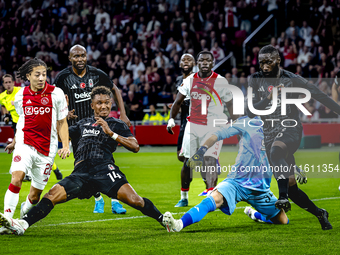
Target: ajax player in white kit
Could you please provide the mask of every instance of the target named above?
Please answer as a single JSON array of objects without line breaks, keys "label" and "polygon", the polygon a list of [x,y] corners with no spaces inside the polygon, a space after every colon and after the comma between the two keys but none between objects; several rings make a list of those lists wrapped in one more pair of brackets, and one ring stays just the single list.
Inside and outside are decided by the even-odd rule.
[{"label": "ajax player in white kit", "polygon": [[[178,89],[179,92],[173,105],[170,112],[170,117],[167,128],[169,133],[173,134],[172,128],[175,126],[174,119],[178,112],[182,103],[186,96],[190,96],[190,115],[185,129],[182,147],[185,159],[191,158],[210,135],[214,128],[214,119],[229,119],[223,112],[225,102],[232,119],[232,94],[228,87],[228,81],[223,77],[212,71],[214,64],[214,58],[211,52],[207,51],[201,51],[197,57],[197,63],[199,72],[192,74],[186,78]],[[216,170],[216,160],[220,153],[223,141],[219,141],[206,152],[204,159],[204,165],[206,170],[211,166]],[[206,171],[206,182],[208,190],[212,190],[217,184],[217,171],[210,171]],[[188,199],[188,194],[182,191],[181,194],[181,199]]]},{"label": "ajax player in white kit", "polygon": [[[38,203],[41,194],[50,176],[54,159],[58,149],[58,133],[64,147],[58,151],[59,156],[64,159],[69,156],[70,152],[69,147],[69,141],[68,126],[66,118],[68,113],[68,109],[65,97],[62,90],[51,85],[46,82],[47,65],[41,60],[36,58],[28,61],[19,68],[18,72],[18,76],[23,79],[30,81],[30,86],[23,88],[16,94],[14,102],[15,109],[19,116],[16,135],[14,141],[5,148],[10,154],[13,150],[12,162],[10,172],[12,175],[11,182],[4,198],[4,215],[12,218],[19,200],[19,192],[25,175],[30,171],[32,179],[30,191],[25,202],[22,204],[20,215],[21,217],[32,208],[34,204]],[[0,230],[0,234],[6,234],[8,230],[3,227]]]}]

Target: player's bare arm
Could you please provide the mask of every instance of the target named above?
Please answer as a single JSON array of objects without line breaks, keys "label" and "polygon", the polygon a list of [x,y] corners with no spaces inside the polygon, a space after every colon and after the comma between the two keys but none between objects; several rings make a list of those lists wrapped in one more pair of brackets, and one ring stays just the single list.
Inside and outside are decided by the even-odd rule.
[{"label": "player's bare arm", "polygon": [[336,102],[340,101],[339,100],[339,86],[334,82],[332,86],[332,99]]},{"label": "player's bare arm", "polygon": [[120,117],[120,119],[128,125],[129,128],[131,125],[131,123],[126,114],[126,113],[123,100],[120,92],[118,88],[114,83],[113,85],[113,93],[114,99],[118,106],[121,114]]},{"label": "player's bare arm", "polygon": [[62,143],[62,148],[58,150],[58,155],[63,159],[64,159],[70,155],[69,142],[69,137],[68,126],[66,118],[63,119],[58,121],[57,124],[58,133]]},{"label": "player's bare arm", "polygon": [[135,153],[137,153],[139,150],[139,145],[135,137],[124,137],[117,134],[112,131],[105,120],[103,118],[99,117],[95,117],[96,121],[96,124],[102,127],[103,131],[109,136],[114,139],[119,143],[123,145],[126,149]]},{"label": "player's bare arm", "polygon": [[180,109],[181,105],[185,98],[185,96],[179,92],[178,91],[176,99],[171,108],[170,113],[170,118],[168,122],[167,129],[168,133],[173,134],[174,134],[174,131],[172,129],[175,125],[174,119],[177,115]]}]

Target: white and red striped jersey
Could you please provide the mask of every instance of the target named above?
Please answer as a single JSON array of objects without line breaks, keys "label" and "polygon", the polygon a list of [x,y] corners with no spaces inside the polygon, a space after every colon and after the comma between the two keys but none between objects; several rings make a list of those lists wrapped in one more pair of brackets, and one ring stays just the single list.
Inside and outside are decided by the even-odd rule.
[{"label": "white and red striped jersey", "polygon": [[29,86],[21,89],[15,96],[14,105],[19,116],[19,119],[17,124],[16,141],[16,146],[20,146],[22,144],[26,144],[32,146],[40,153],[46,156],[55,157],[58,149],[57,121],[64,119],[68,113],[68,109],[66,99],[62,90],[51,85],[46,82],[44,89],[37,92],[32,91]]},{"label": "white and red striped jersey", "polygon": [[182,95],[186,96],[190,96],[190,116],[189,121],[196,124],[203,125],[209,125],[213,123],[213,119],[227,119],[227,116],[223,113],[224,107],[223,102],[229,102],[232,98],[232,92],[228,89],[229,83],[225,78],[214,72],[210,76],[206,78],[200,78],[197,72],[192,74],[183,80],[183,84],[177,89]]}]

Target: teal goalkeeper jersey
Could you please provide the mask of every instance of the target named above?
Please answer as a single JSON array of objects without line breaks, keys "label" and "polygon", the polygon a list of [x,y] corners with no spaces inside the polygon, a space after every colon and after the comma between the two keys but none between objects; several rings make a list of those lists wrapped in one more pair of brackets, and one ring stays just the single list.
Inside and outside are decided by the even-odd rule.
[{"label": "teal goalkeeper jersey", "polygon": [[236,163],[231,167],[227,179],[230,178],[237,182],[242,186],[249,189],[260,191],[265,191],[269,190],[271,181],[272,172],[269,166],[268,158],[267,158],[264,146],[263,139],[264,139],[262,125],[263,123],[259,117],[251,118],[244,116],[239,118],[230,126],[226,127],[222,127],[214,133],[218,138],[219,141],[236,135],[240,136],[238,155],[236,159]]}]

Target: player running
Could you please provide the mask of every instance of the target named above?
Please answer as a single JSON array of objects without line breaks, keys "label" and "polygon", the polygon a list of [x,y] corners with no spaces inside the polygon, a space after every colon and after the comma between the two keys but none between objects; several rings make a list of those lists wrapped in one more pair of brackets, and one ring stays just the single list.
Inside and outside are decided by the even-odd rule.
[{"label": "player running", "polygon": [[[280,60],[278,49],[270,45],[262,47],[259,53],[259,63],[261,71],[253,74],[249,81],[249,86],[253,88],[253,105],[256,110],[263,110],[271,107],[272,103],[273,87],[281,88],[286,87],[294,87],[307,89],[311,94],[312,97],[320,102],[330,109],[340,114],[340,106],[322,92],[315,86],[308,83],[309,82],[300,76],[279,68]],[[278,91],[278,102],[276,110],[272,114],[261,117],[264,122],[264,140],[267,154],[272,166],[277,169],[286,169],[291,170],[295,164],[294,154],[300,145],[303,130],[296,105],[287,104],[286,115],[281,115],[281,95]],[[273,171],[277,180],[279,189],[279,198],[275,205],[279,208],[283,208],[286,212],[291,208],[288,197],[299,206],[319,218],[328,218],[327,211],[319,209],[308,197],[303,191],[298,188],[293,173],[281,171]],[[289,93],[286,98],[298,98],[299,93]],[[323,229],[330,229],[332,225],[323,226]],[[256,116],[248,111],[248,117]],[[281,126],[283,120],[286,127]],[[267,119],[274,120],[276,121],[267,121]]]},{"label": "player running", "polygon": [[189,160],[190,167],[202,167],[203,158],[206,153],[216,142],[236,135],[240,136],[238,156],[237,156],[235,165],[232,166],[227,178],[218,184],[210,195],[199,204],[191,209],[179,220],[175,220],[172,216],[170,212],[166,212],[163,218],[163,222],[166,226],[168,232],[179,232],[184,228],[203,219],[207,213],[214,211],[218,208],[227,215],[231,215],[234,211],[238,202],[245,201],[251,205],[263,215],[265,220],[269,220],[275,224],[288,224],[289,221],[284,211],[275,207],[275,203],[277,199],[270,190],[271,178],[272,174],[263,144],[263,139],[262,122],[258,116],[252,119],[246,116],[237,119],[232,125],[225,126],[214,132],[199,149]]},{"label": "player running", "polygon": [[[188,194],[190,186],[191,179],[191,175],[190,168],[186,164],[184,154],[183,156],[181,152],[182,146],[184,133],[187,122],[187,119],[189,115],[190,96],[186,96],[184,100],[181,105],[181,121],[180,130],[177,143],[177,156],[180,161],[184,163],[181,170],[181,198],[175,207],[181,207],[188,206]],[[192,71],[195,64],[195,58],[190,54],[183,54],[180,60],[180,67],[182,71],[182,75],[177,77],[176,84],[178,90],[183,83],[184,78],[185,79],[193,73]]]},{"label": "player running", "polygon": [[[22,89],[16,94],[14,102],[15,109],[19,116],[16,135],[12,143],[5,148],[10,154],[13,150],[13,157],[10,172],[12,175],[11,182],[4,198],[4,216],[12,218],[19,200],[19,194],[25,174],[30,172],[32,179],[30,190],[25,202],[22,204],[20,213],[22,217],[27,212],[40,200],[40,196],[49,179],[54,159],[58,149],[58,133],[62,142],[63,148],[58,151],[59,156],[63,159],[69,156],[70,152],[69,147],[69,138],[67,120],[67,104],[62,90],[46,83],[46,77],[47,67],[45,63],[39,59],[36,58],[28,61],[19,68],[18,73],[19,77],[30,82],[29,86]],[[1,228],[1,233],[6,233],[5,229]]]},{"label": "player running", "polygon": [[[97,86],[103,86],[107,87],[114,92],[113,94],[121,113],[120,119],[130,126],[131,124],[125,113],[124,103],[120,92],[116,85],[111,81],[107,74],[101,70],[91,66],[87,65],[87,53],[84,47],[80,45],[75,45],[70,50],[69,55],[69,59],[72,65],[72,66],[64,69],[58,74],[55,81],[55,85],[63,90],[68,100],[70,110],[68,117],[68,122],[70,126],[76,123],[76,121],[92,116],[91,101],[90,91]],[[104,213],[104,200],[99,193],[95,195],[95,206],[94,213]],[[113,213],[123,214],[127,212],[115,198],[111,202],[111,208]],[[74,154],[77,149],[77,141],[73,139],[72,144]]]},{"label": "player running", "polygon": [[[190,116],[185,129],[182,146],[183,154],[185,158],[184,165],[206,139],[206,135],[213,129],[213,119],[227,119],[227,117],[223,112],[223,106],[222,102],[227,103],[227,107],[232,117],[232,95],[228,88],[228,81],[223,77],[212,71],[214,64],[214,58],[211,52],[207,51],[201,51],[197,57],[197,61],[199,72],[191,74],[184,80],[182,85],[178,89],[178,93],[176,99],[171,108],[169,121],[167,127],[167,131],[173,135],[172,129],[175,125],[174,119],[178,113],[183,101],[190,96]],[[182,185],[181,199],[176,206],[186,206],[188,203],[188,192],[190,183],[192,179],[192,174],[190,169],[184,166],[181,173]],[[222,142],[218,142],[215,146],[208,151],[204,158],[204,164],[207,168],[210,166],[216,167],[216,161],[221,150]],[[210,191],[216,186],[218,177],[218,172],[206,171],[206,188]],[[207,112],[202,115],[202,98],[206,99],[205,103]]]},{"label": "player running", "polygon": [[111,109],[111,90],[103,86],[93,88],[91,95],[91,106],[94,111],[94,117],[85,118],[69,128],[71,139],[75,138],[79,140],[78,145],[78,149],[75,154],[75,167],[73,172],[68,176],[53,186],[40,202],[19,220],[0,214],[0,223],[14,234],[19,235],[23,235],[26,229],[49,214],[56,204],[63,203],[75,198],[89,198],[98,191],[112,198],[116,198],[147,215],[162,223],[163,216],[149,199],[140,197],[131,186],[128,182],[125,176],[115,164],[112,154],[119,143],[129,150],[136,153],[139,151],[139,146],[137,141],[126,124],[122,121],[111,117],[108,117]]},{"label": "player running", "polygon": [[[22,88],[20,87],[15,87],[14,85],[14,81],[13,76],[9,74],[5,74],[2,78],[3,80],[3,84],[6,90],[2,93],[0,95],[0,104],[4,106],[5,107],[2,107],[3,112],[5,112],[5,116],[4,120],[7,125],[10,121],[10,117],[12,120],[12,128],[14,132],[14,136],[16,132],[16,127],[19,117],[19,116],[15,110],[14,104],[13,104],[16,93]],[[62,178],[62,174],[54,162],[52,168],[52,169],[56,176],[57,180],[61,180]],[[29,181],[32,179],[31,178],[27,173],[24,180]]]}]

